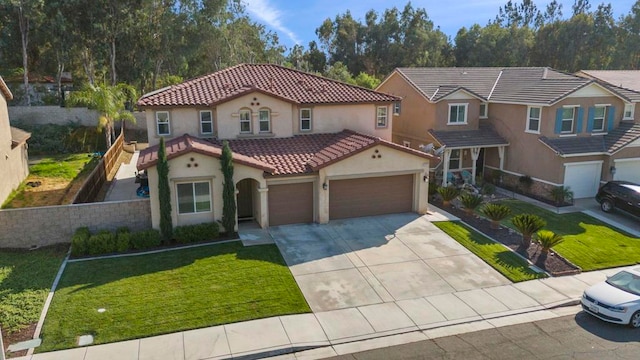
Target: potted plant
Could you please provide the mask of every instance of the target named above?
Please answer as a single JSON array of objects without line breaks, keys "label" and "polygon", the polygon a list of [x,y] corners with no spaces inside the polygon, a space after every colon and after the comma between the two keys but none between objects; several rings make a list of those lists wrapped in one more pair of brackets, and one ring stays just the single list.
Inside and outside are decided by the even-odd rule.
[{"label": "potted plant", "polygon": [[511,220],[511,222],[522,235],[522,241],[521,248],[526,251],[530,247],[533,234],[534,234],[540,230],[546,225],[546,221],[540,217],[536,215],[532,214],[521,214],[514,216]]},{"label": "potted plant", "polygon": [[491,229],[500,229],[500,221],[505,218],[511,213],[511,209],[507,206],[502,204],[493,203],[489,203],[484,206],[481,211],[485,216],[491,220]]}]

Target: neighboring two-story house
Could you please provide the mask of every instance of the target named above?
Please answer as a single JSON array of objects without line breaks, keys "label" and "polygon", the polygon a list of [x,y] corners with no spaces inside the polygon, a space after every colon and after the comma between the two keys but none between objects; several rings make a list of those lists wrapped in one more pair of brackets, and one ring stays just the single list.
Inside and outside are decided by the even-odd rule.
[{"label": "neighboring two-story house", "polygon": [[1,76],[0,79],[0,167],[2,170],[2,176],[0,176],[0,204],[2,204],[13,190],[17,188],[21,183],[29,174],[27,145],[26,141],[30,138],[30,134],[15,127],[11,127],[8,114],[7,106],[7,102],[13,99],[12,94]]},{"label": "neighboring two-story house", "polygon": [[534,182],[532,190],[545,197],[554,186],[569,186],[576,198],[594,197],[601,182],[613,179],[639,181],[640,167],[622,170],[623,164],[633,164],[640,156],[640,117],[635,110],[635,103],[640,101],[640,93],[543,67],[535,68],[399,68],[386,78],[376,90],[402,97],[402,103],[394,109],[393,141],[411,148],[434,149],[443,158],[436,171],[438,180],[445,186],[452,180],[451,174],[461,172],[472,173],[470,181],[487,169],[499,170],[503,180],[515,185],[521,176],[530,176]]},{"label": "neighboring two-story house", "polygon": [[233,152],[234,178],[237,191],[237,215],[239,219],[252,219],[263,227],[283,224],[311,222],[324,223],[333,219],[402,212],[425,212],[427,207],[429,163],[434,156],[391,143],[392,109],[398,97],[351,85],[276,65],[260,64],[242,64],[144,95],[137,103],[146,113],[150,147],[141,152],[137,166],[139,170],[147,170],[151,195],[152,221],[154,227],[159,227],[159,211],[157,193],[158,178],[156,169],[159,139],[164,136],[169,160],[173,224],[179,225],[221,220],[223,207],[222,194],[223,177],[219,161],[223,141],[227,139]]}]

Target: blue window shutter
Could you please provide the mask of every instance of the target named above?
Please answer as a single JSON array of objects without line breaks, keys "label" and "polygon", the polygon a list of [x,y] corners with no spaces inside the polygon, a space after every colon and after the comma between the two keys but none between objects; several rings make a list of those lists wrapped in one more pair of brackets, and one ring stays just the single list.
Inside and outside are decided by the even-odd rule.
[{"label": "blue window shutter", "polygon": [[555,132],[556,134],[560,134],[561,133],[562,125],[562,113],[563,109],[562,108],[558,108],[556,112]]},{"label": "blue window shutter", "polygon": [[583,107],[579,107],[577,112],[576,127],[575,134],[582,132],[582,128],[584,112],[584,108]]},{"label": "blue window shutter", "polygon": [[607,131],[611,131],[614,129],[615,117],[615,108],[614,106],[610,106],[608,109],[608,113],[606,119],[608,123],[607,126]]},{"label": "blue window shutter", "polygon": [[588,112],[587,131],[587,132],[591,133],[593,131],[594,119],[594,114],[595,108],[593,107],[589,107]]}]

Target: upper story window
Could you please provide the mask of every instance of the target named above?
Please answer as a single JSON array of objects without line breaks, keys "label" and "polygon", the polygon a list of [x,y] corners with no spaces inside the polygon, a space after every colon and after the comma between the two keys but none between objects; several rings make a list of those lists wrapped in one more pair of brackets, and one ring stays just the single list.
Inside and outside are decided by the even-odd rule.
[{"label": "upper story window", "polygon": [[300,131],[310,131],[312,128],[312,112],[310,108],[302,108],[304,109],[300,109]]},{"label": "upper story window", "polygon": [[449,111],[448,124],[467,124],[467,108],[468,104],[449,104]]},{"label": "upper story window", "polygon": [[243,109],[239,111],[240,123],[240,133],[250,133],[252,132],[251,127],[251,111],[247,109]]},{"label": "upper story window", "polygon": [[180,183],[176,185],[177,200],[178,206],[178,214],[185,214],[207,212],[211,211],[211,204],[210,185],[208,181],[198,182]]},{"label": "upper story window", "polygon": [[605,130],[605,126],[607,110],[607,106],[595,106],[593,112],[593,120],[591,128],[592,131],[603,131]]},{"label": "upper story window", "polygon": [[170,135],[170,125],[169,112],[167,111],[159,111],[155,113],[156,119],[156,127],[157,135]]},{"label": "upper story window", "polygon": [[393,105],[393,114],[396,115],[400,115],[401,111],[401,102],[395,102]]},{"label": "upper story window", "polygon": [[488,118],[488,103],[484,102],[480,104],[479,118],[484,119]]},{"label": "upper story window", "polygon": [[263,109],[259,110],[259,131],[264,133],[265,132],[271,132],[271,114],[269,109]]},{"label": "upper story window", "polygon": [[574,107],[566,107],[562,109],[561,127],[560,130],[561,133],[572,133],[573,131],[574,123],[576,108]]},{"label": "upper story window", "polygon": [[378,108],[377,106],[376,121],[376,127],[386,127],[387,125],[387,116],[388,108],[385,106],[379,106]]},{"label": "upper story window", "polygon": [[534,107],[528,106],[528,115],[527,119],[526,132],[534,133],[538,134],[540,133],[541,111],[542,113],[541,107]]},{"label": "upper story window", "polygon": [[200,133],[204,135],[208,135],[213,134],[213,122],[212,111],[208,110],[204,110],[206,111],[200,111]]},{"label": "upper story window", "polygon": [[625,104],[623,118],[622,120],[633,120],[634,118],[634,112],[635,104],[629,103],[630,104]]}]

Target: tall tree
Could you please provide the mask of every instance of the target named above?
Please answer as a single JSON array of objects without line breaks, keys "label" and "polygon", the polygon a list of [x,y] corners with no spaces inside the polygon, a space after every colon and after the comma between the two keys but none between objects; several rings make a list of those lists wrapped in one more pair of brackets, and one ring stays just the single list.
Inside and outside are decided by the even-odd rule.
[{"label": "tall tree", "polygon": [[173,232],[173,228],[171,212],[171,198],[168,174],[169,174],[169,166],[166,153],[166,147],[164,137],[161,136],[158,151],[158,162],[156,166],[158,178],[158,195],[160,215],[160,231],[164,241],[167,242],[172,239]]},{"label": "tall tree", "polygon": [[233,157],[232,152],[227,141],[224,141],[220,162],[223,175],[223,209],[222,224],[229,236],[235,233],[236,217],[236,198],[234,181],[233,177],[234,173],[233,164]]}]

